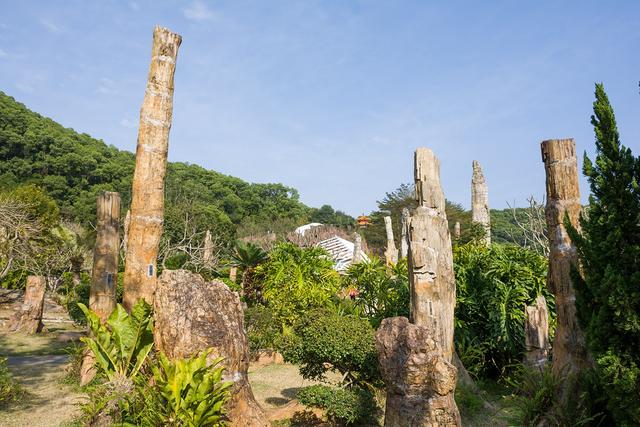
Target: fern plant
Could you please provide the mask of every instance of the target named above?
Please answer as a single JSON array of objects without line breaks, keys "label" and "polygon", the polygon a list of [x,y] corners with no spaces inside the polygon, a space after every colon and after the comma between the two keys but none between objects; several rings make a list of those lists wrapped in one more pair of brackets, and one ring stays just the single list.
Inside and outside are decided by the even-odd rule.
[{"label": "fern plant", "polygon": [[85,314],[92,336],[81,339],[92,352],[99,368],[111,382],[119,378],[134,378],[140,370],[153,346],[153,322],[151,306],[141,299],[133,308],[130,315],[119,303],[109,317],[105,325],[101,323],[99,317],[82,303],[77,304]]},{"label": "fern plant", "polygon": [[229,399],[231,382],[222,382],[222,375],[224,367],[219,365],[223,358],[217,358],[208,366],[207,359],[210,349],[195,357],[170,361],[162,352],[158,357],[158,364],[152,368],[157,396],[156,407],[154,412],[163,425],[176,426],[205,427],[216,427],[225,425],[223,404]]}]

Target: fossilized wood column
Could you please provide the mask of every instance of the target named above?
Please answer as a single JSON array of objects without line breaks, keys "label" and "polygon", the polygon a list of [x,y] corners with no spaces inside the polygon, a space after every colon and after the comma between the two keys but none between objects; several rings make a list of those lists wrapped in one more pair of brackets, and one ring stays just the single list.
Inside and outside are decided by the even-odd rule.
[{"label": "fossilized wood column", "polygon": [[438,160],[431,150],[419,147],[415,154],[415,167],[414,171],[416,192],[419,205],[411,219],[409,236],[410,242],[408,262],[411,293],[410,317],[412,322],[438,331],[438,341],[448,362],[452,360],[454,327],[455,281],[453,266],[452,246],[445,209],[445,198],[440,185],[440,166]]},{"label": "fossilized wood column", "polygon": [[127,210],[124,222],[123,245],[123,250],[125,254],[127,253],[127,249],[128,235],[131,218],[131,215],[130,210]]},{"label": "fossilized wood column", "polygon": [[553,346],[553,371],[557,374],[576,372],[589,365],[589,357],[586,349],[584,335],[578,323],[576,315],[575,296],[571,278],[572,268],[578,268],[577,251],[566,230],[563,222],[566,214],[574,228],[579,229],[579,216],[581,208],[575,143],[573,139],[544,140],[541,145],[542,157],[545,166],[547,201],[545,213],[548,230],[550,249],[547,283],[548,288],[554,293],[557,317],[557,325]]},{"label": "fossilized wood column", "polygon": [[387,238],[387,247],[385,252],[385,256],[387,264],[396,264],[398,260],[398,251],[395,245],[393,233],[391,217],[385,215],[384,219]]},{"label": "fossilized wood column", "polygon": [[534,305],[525,307],[525,347],[526,351],[525,364],[531,367],[542,369],[547,362],[549,346],[548,319],[549,315],[546,300],[543,295],[537,297]]},{"label": "fossilized wood column", "polygon": [[[100,320],[104,323],[116,306],[116,289],[118,269],[120,241],[119,234],[119,224],[121,199],[118,192],[103,192],[97,199],[97,232],[93,255],[92,281],[90,291],[89,308],[99,316]],[[80,370],[80,385],[86,385],[95,377],[94,358],[90,351],[85,351]]]},{"label": "fossilized wood column", "polygon": [[456,221],[454,225],[454,232],[453,230],[454,235],[453,237],[456,241],[460,239],[461,233],[461,227],[460,222]]},{"label": "fossilized wood column", "polygon": [[354,249],[352,261],[352,265],[358,263],[362,261],[362,239],[359,233],[355,231],[354,236]]},{"label": "fossilized wood column", "polygon": [[116,303],[116,286],[118,270],[118,256],[120,244],[119,236],[120,196],[118,192],[104,192],[97,198],[97,233],[93,256],[92,282],[90,292],[89,308],[95,312],[104,323],[115,307]]},{"label": "fossilized wood column", "polygon": [[436,337],[439,332],[433,329],[433,325],[427,326],[411,324],[404,316],[384,319],[375,336],[382,376],[385,381],[386,389],[385,427],[428,427],[461,426],[461,421],[454,397],[457,375],[457,369],[444,355]]},{"label": "fossilized wood column", "polygon": [[233,282],[235,283],[237,279],[237,267],[234,266],[230,268],[229,275],[229,279]]},{"label": "fossilized wood column", "polygon": [[408,245],[409,247],[408,239],[410,219],[410,213],[408,208],[403,208],[402,211],[401,234],[400,249],[400,258],[406,259],[408,255]]},{"label": "fossilized wood column", "polygon": [[152,56],[146,91],[140,114],[140,125],[136,153],[136,162],[132,187],[131,218],[128,237],[124,281],[124,299],[123,304],[129,311],[138,299],[142,298],[152,304],[157,272],[156,264],[159,244],[163,227],[164,201],[164,183],[173,106],[174,77],[177,55],[181,41],[181,37],[164,28],[156,27],[153,34]]},{"label": "fossilized wood column", "polygon": [[42,320],[46,287],[46,281],[44,276],[28,276],[25,290],[24,301],[18,309],[8,320],[8,330],[13,331],[22,331],[29,334],[33,334],[41,332],[44,326]]},{"label": "fossilized wood column", "polygon": [[491,236],[490,217],[488,193],[488,187],[486,182],[480,165],[478,161],[474,160],[473,163],[472,186],[472,200],[471,204],[472,212],[472,222],[480,224],[484,232],[484,234],[481,240],[483,242],[488,246],[491,242]]},{"label": "fossilized wood column", "polygon": [[210,265],[212,263],[213,259],[213,244],[212,240],[211,233],[208,229],[205,235],[204,243],[204,247],[203,260],[204,261],[206,265]]}]

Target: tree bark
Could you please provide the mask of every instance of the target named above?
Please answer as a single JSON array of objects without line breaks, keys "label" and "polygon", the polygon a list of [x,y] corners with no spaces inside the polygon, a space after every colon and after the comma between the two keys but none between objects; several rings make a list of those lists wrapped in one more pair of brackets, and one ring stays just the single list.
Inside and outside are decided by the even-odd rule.
[{"label": "tree bark", "polygon": [[127,247],[129,228],[131,219],[131,215],[130,210],[127,210],[124,222],[123,243],[123,251],[126,255],[127,251]]},{"label": "tree bark", "polygon": [[387,247],[385,253],[386,263],[389,265],[397,263],[398,259],[398,251],[395,245],[394,237],[393,233],[391,217],[386,216],[384,217],[387,240]]},{"label": "tree bark", "polygon": [[575,296],[571,278],[572,269],[579,269],[577,251],[566,230],[563,222],[566,215],[574,228],[579,229],[579,216],[581,208],[575,143],[573,139],[544,140],[541,145],[542,159],[545,165],[547,201],[545,212],[548,230],[550,249],[547,283],[548,288],[554,293],[557,316],[557,326],[553,346],[553,371],[558,375],[570,375],[590,365],[583,332],[578,323],[576,315]]},{"label": "tree bark", "polygon": [[174,76],[178,49],[181,43],[181,37],[164,28],[156,27],[153,34],[152,56],[146,91],[140,115],[140,125],[136,153],[136,162],[132,186],[131,218],[128,237],[124,281],[124,297],[123,304],[128,311],[141,298],[152,304],[156,281],[158,249],[163,227],[164,201],[164,183],[173,106]]},{"label": "tree bark", "polygon": [[488,187],[482,171],[482,169],[478,161],[474,160],[472,164],[473,168],[472,183],[472,222],[480,224],[483,230],[483,235],[481,241],[488,246],[491,244],[491,234],[490,217],[488,193]]},{"label": "tree bark", "polygon": [[446,360],[450,363],[454,350],[453,340],[454,332],[454,313],[456,292],[451,241],[445,209],[445,198],[440,185],[440,166],[438,160],[431,150],[420,147],[415,154],[415,178],[416,194],[419,205],[410,221],[409,274],[411,296],[410,315],[412,323],[425,326],[437,332],[437,338]]},{"label": "tree bark", "polygon": [[545,297],[541,295],[536,298],[535,305],[525,307],[525,347],[526,351],[525,364],[531,367],[542,370],[547,363],[549,346],[548,319],[549,315]]},{"label": "tree bark", "polygon": [[46,281],[44,276],[28,276],[26,286],[23,304],[19,308],[8,320],[8,330],[13,331],[22,331],[29,334],[33,334],[41,332],[44,326],[42,320],[46,287]]}]

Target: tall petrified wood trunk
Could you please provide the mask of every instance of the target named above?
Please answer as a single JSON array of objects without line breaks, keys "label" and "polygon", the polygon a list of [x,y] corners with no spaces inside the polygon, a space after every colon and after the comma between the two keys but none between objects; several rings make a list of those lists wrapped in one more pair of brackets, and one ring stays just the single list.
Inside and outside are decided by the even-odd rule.
[{"label": "tall petrified wood trunk", "polygon": [[437,339],[448,361],[452,360],[453,348],[455,299],[456,293],[451,239],[445,209],[445,199],[440,183],[440,166],[438,160],[431,150],[419,147],[415,154],[415,184],[418,207],[411,219],[410,230],[409,267],[410,295],[411,299],[410,314],[412,323],[428,326],[434,325],[433,331],[439,331]]},{"label": "tall petrified wood trunk", "polygon": [[44,300],[46,288],[46,281],[44,276],[28,276],[25,291],[24,301],[18,309],[8,320],[8,330],[13,331],[21,331],[31,334],[40,333],[44,326],[42,321],[44,304]]},{"label": "tall petrified wood trunk", "polygon": [[536,300],[534,305],[525,307],[525,350],[526,348],[525,362],[528,366],[536,368],[542,369],[547,362],[549,345],[548,318],[549,317],[545,296],[539,295]]},{"label": "tall petrified wood trunk", "polygon": [[157,349],[164,352],[170,359],[182,358],[197,354],[208,348],[213,348],[211,359],[221,356],[225,358],[223,362],[225,367],[224,380],[233,382],[230,400],[226,406],[231,427],[260,427],[269,425],[264,413],[254,398],[247,374],[249,363],[249,347],[243,324],[244,316],[240,299],[237,293],[233,292],[221,281],[206,282],[201,276],[185,270],[164,270],[158,281],[154,305],[155,326],[154,333],[154,341]]},{"label": "tall petrified wood trunk", "polygon": [[207,230],[205,235],[204,244],[203,256],[203,260],[206,265],[210,265],[213,261],[213,247],[212,236],[210,230]]},{"label": "tall petrified wood trunk", "polygon": [[122,244],[123,246],[123,250],[125,254],[127,253],[127,249],[128,235],[131,218],[131,215],[130,210],[127,210],[125,217],[123,226],[124,226],[123,236],[123,240]]},{"label": "tall petrified wood trunk", "polygon": [[95,312],[104,323],[115,307],[116,303],[116,286],[118,270],[118,257],[120,242],[119,238],[120,196],[118,192],[104,192],[97,198],[97,233],[93,256],[92,282],[90,292],[89,308]]},{"label": "tall petrified wood trunk", "polygon": [[358,232],[354,232],[354,249],[352,261],[352,265],[358,263],[362,261],[362,238]]},{"label": "tall petrified wood trunk", "polygon": [[403,208],[402,211],[401,234],[400,249],[400,258],[406,259],[408,255],[408,239],[410,219],[410,213],[408,208]]},{"label": "tall petrified wood trunk", "polygon": [[415,186],[419,205],[410,221],[408,259],[411,301],[410,308],[411,324],[407,318],[399,317],[385,319],[376,333],[376,345],[382,374],[387,388],[385,427],[444,426],[459,426],[461,421],[454,397],[458,369],[452,364],[454,323],[455,287],[451,242],[445,210],[445,199],[440,184],[439,162],[431,150],[420,148],[415,152]]},{"label": "tall petrified wood trunk", "polygon": [[391,217],[385,215],[384,219],[387,239],[387,247],[385,252],[385,256],[387,264],[396,264],[398,260],[398,251],[395,245]]},{"label": "tall petrified wood trunk", "polygon": [[454,240],[459,240],[461,236],[461,226],[459,221],[456,221],[454,225]]},{"label": "tall petrified wood trunk", "polygon": [[481,240],[488,246],[491,242],[491,236],[490,217],[488,193],[488,187],[480,165],[478,161],[474,160],[472,164],[473,168],[472,181],[472,201],[471,205],[472,209],[472,222],[479,224],[483,230],[483,236]]},{"label": "tall petrified wood trunk", "polygon": [[[99,316],[100,320],[104,323],[116,306],[116,287],[118,270],[120,242],[119,231],[120,206],[121,202],[119,192],[104,192],[97,198],[97,232],[93,255],[92,281],[90,291],[89,308]],[[94,366],[94,358],[91,352],[85,351],[82,361],[80,372],[80,385],[86,385],[93,379],[96,373]]]},{"label": "tall petrified wood trunk", "polygon": [[164,195],[164,181],[166,169],[169,135],[172,120],[174,77],[177,55],[182,38],[165,28],[155,27],[153,35],[152,56],[146,91],[140,114],[140,125],[136,153],[136,162],[132,186],[131,219],[128,236],[124,281],[124,299],[123,304],[129,311],[137,301],[142,298],[152,303],[156,279],[156,264],[159,245],[163,227]]},{"label": "tall petrified wood trunk", "polygon": [[553,371],[557,374],[572,374],[589,365],[589,358],[585,343],[584,335],[578,323],[576,315],[575,296],[571,278],[572,269],[578,268],[577,251],[564,226],[565,214],[573,226],[579,228],[579,216],[581,208],[575,143],[573,139],[555,139],[543,141],[541,145],[542,157],[545,166],[547,201],[545,213],[548,230],[550,249],[547,283],[548,288],[554,293],[557,317],[557,325],[553,346]]}]

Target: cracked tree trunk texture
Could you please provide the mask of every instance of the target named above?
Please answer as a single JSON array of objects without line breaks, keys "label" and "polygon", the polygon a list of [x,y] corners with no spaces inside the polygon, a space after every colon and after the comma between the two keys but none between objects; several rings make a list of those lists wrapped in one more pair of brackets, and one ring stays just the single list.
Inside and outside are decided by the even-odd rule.
[{"label": "cracked tree trunk texture", "polygon": [[42,320],[46,287],[46,281],[44,276],[28,276],[26,286],[24,298],[23,302],[16,312],[9,318],[7,326],[9,331],[22,331],[29,334],[33,334],[41,332],[44,326]]},{"label": "cracked tree trunk texture", "polygon": [[544,140],[541,145],[542,157],[545,166],[547,201],[545,212],[550,246],[547,286],[554,293],[557,317],[557,325],[553,346],[553,371],[558,375],[575,373],[589,365],[589,356],[586,348],[584,335],[577,321],[575,302],[575,292],[572,284],[571,273],[573,268],[579,268],[577,251],[564,226],[565,214],[574,228],[579,229],[579,217],[581,208],[575,143],[573,139]]},{"label": "cracked tree trunk texture", "polygon": [[387,247],[385,253],[386,263],[389,265],[398,263],[398,251],[395,245],[391,217],[385,215],[384,219],[387,239]]},{"label": "cracked tree trunk texture", "polygon": [[354,232],[354,249],[352,261],[352,264],[356,264],[362,261],[362,238],[358,232]]},{"label": "cracked tree trunk texture", "polygon": [[[119,224],[121,200],[118,192],[104,192],[97,198],[97,232],[93,255],[92,281],[90,291],[89,308],[97,314],[103,324],[107,319],[116,306],[116,287],[118,270],[120,242],[119,235]],[[96,373],[94,365],[94,358],[92,352],[84,351],[80,372],[80,385],[86,385],[93,379]]]},{"label": "cracked tree trunk texture", "polygon": [[526,351],[525,360],[525,365],[542,370],[546,364],[548,358],[549,342],[548,321],[549,315],[545,296],[539,295],[536,300],[534,305],[525,307],[525,347]]},{"label": "cracked tree trunk texture", "polygon": [[224,380],[233,382],[231,397],[226,406],[230,426],[238,427],[253,426],[261,427],[269,425],[264,413],[254,398],[247,374],[249,363],[249,351],[247,338],[243,324],[244,315],[240,299],[237,293],[233,292],[221,281],[206,282],[201,276],[185,270],[164,270],[158,281],[154,305],[155,326],[154,331],[154,341],[157,349],[163,352],[171,359],[185,358],[199,353],[208,348],[213,349],[209,357],[211,361],[220,356],[224,357]]},{"label": "cracked tree trunk texture", "polygon": [[156,278],[156,266],[158,250],[163,227],[164,199],[164,183],[173,106],[174,76],[178,49],[181,43],[181,37],[164,28],[156,27],[153,34],[152,57],[144,99],[140,114],[140,125],[136,153],[136,162],[132,186],[131,217],[128,236],[125,268],[123,305],[129,311],[140,298],[152,304]]},{"label": "cracked tree trunk texture", "polygon": [[401,234],[400,249],[400,256],[402,259],[406,259],[408,255],[408,245],[409,247],[408,239],[410,219],[410,213],[408,208],[403,208],[402,211]]},{"label": "cracked tree trunk texture", "polygon": [[127,210],[126,216],[125,217],[123,227],[124,225],[123,240],[123,251],[126,255],[127,251],[127,245],[129,228],[131,219],[131,215],[130,210]]},{"label": "cracked tree trunk texture", "polygon": [[484,234],[481,240],[485,245],[489,246],[491,243],[491,236],[490,217],[488,193],[488,187],[482,171],[482,169],[478,161],[474,160],[472,164],[473,168],[472,181],[472,201],[471,205],[472,209],[472,222],[480,224],[482,226]]},{"label": "cracked tree trunk texture", "polygon": [[438,333],[433,324],[427,326],[411,324],[404,316],[384,319],[376,334],[376,346],[382,373],[386,386],[385,427],[427,427],[460,426],[461,421],[454,397],[457,375],[457,369],[445,356],[436,338]]},{"label": "cracked tree trunk texture", "polygon": [[445,198],[440,185],[440,166],[438,160],[431,150],[419,147],[415,154],[415,167],[414,171],[416,192],[419,205],[411,218],[409,234],[410,243],[408,260],[409,264],[410,296],[410,315],[412,323],[428,327],[437,333],[437,340],[441,347],[447,361],[451,362],[454,349],[453,341],[454,331],[454,313],[456,292],[451,241],[445,209]]}]

